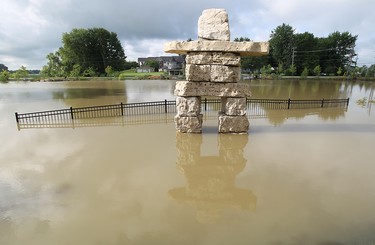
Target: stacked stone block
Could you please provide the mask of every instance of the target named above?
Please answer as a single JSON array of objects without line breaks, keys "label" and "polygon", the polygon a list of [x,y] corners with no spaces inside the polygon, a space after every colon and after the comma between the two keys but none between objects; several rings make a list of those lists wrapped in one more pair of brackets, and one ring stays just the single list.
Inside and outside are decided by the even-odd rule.
[{"label": "stacked stone block", "polygon": [[177,97],[176,100],[177,115],[175,117],[175,124],[177,125],[178,131],[185,133],[201,133],[202,129],[202,121],[203,116],[201,113],[201,97],[199,96],[192,97]]},{"label": "stacked stone block", "polygon": [[184,42],[175,42],[167,43],[164,48],[165,52],[181,54],[186,54],[186,66],[185,73],[187,81],[177,81],[175,90],[177,109],[177,114],[175,118],[176,129],[180,132],[193,133],[201,133],[202,129],[202,115],[200,109],[201,96],[216,96],[222,98],[222,109],[219,114],[219,133],[247,133],[249,127],[249,123],[246,114],[246,97],[251,95],[249,84],[242,84],[238,83],[241,77],[241,55],[264,55],[268,53],[268,43],[242,42],[230,42],[230,36],[228,16],[224,9],[210,9],[204,10],[198,21],[198,41]]}]

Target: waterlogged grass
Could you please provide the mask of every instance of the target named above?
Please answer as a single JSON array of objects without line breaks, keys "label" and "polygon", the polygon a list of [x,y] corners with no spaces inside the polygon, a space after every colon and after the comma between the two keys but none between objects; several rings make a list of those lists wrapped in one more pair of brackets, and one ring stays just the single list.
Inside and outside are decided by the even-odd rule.
[{"label": "waterlogged grass", "polygon": [[167,75],[163,72],[156,72],[138,73],[133,70],[126,70],[128,71],[121,72],[118,78],[121,80],[124,79],[128,78],[137,79],[159,79],[164,77]]},{"label": "waterlogged grass", "polygon": [[364,107],[368,104],[371,103],[375,104],[375,100],[369,100],[365,97],[361,98],[363,99],[358,99],[356,102],[357,105]]}]

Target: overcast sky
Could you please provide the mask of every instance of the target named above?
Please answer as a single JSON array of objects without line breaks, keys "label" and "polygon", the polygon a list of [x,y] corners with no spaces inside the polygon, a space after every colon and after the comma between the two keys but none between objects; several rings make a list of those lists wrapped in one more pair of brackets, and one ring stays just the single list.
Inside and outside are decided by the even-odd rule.
[{"label": "overcast sky", "polygon": [[358,62],[360,66],[375,64],[375,0],[183,0],[44,0],[0,0],[0,63],[4,64],[13,70],[23,65],[30,69],[39,69],[46,64],[46,55],[62,46],[61,37],[64,32],[69,32],[74,28],[83,28],[102,27],[117,34],[124,48],[128,61],[136,61],[140,57],[167,55],[163,51],[163,43],[176,40],[197,39],[197,22],[202,10],[209,8],[225,8],[229,15],[231,34],[231,39],[242,36],[247,37],[255,41],[268,41],[271,31],[283,23],[288,24],[295,28],[297,33],[310,32],[317,37],[325,37],[335,31],[348,31],[354,35],[358,35],[356,50],[359,56]]}]

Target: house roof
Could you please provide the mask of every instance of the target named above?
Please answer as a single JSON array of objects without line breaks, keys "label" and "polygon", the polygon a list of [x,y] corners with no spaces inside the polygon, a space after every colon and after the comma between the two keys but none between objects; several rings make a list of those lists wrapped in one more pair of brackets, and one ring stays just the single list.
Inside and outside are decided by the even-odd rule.
[{"label": "house roof", "polygon": [[142,58],[138,58],[138,62],[153,60],[156,60],[160,62],[167,62],[174,61],[179,63],[183,63],[185,61],[185,57],[183,56],[160,56],[158,57],[152,57]]}]

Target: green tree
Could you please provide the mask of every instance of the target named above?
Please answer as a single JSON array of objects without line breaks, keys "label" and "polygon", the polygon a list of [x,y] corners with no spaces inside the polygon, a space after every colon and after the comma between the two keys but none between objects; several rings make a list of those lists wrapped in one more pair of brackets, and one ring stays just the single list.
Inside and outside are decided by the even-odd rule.
[{"label": "green tree", "polygon": [[14,74],[11,75],[16,79],[24,78],[28,77],[29,73],[26,68],[26,67],[22,65]]},{"label": "green tree", "polygon": [[147,60],[145,63],[145,65],[150,67],[154,68],[154,71],[158,71],[160,66],[159,62],[156,60]]},{"label": "green tree", "polygon": [[273,69],[272,71],[272,68],[270,64],[266,66],[263,66],[261,69],[261,71],[262,77],[265,78],[272,73]]},{"label": "green tree", "polygon": [[295,46],[294,49],[294,64],[296,64],[297,74],[301,73],[305,67],[308,67],[311,71],[315,67],[320,64],[319,61],[319,52],[315,52],[319,49],[317,45],[318,41],[314,36],[312,33],[304,32],[306,33],[298,33],[294,35]]},{"label": "green tree", "polygon": [[105,67],[110,66],[115,70],[123,70],[124,68],[126,56],[119,40],[116,33],[107,31],[103,28],[93,28],[91,29],[74,29],[69,33],[64,33],[62,38],[63,44],[62,50],[63,62],[70,66],[73,64],[78,64],[85,70],[89,69],[90,67],[102,74],[105,73]]},{"label": "green tree", "polygon": [[277,68],[277,72],[278,74],[282,74],[284,71],[282,64],[279,64]]},{"label": "green tree", "polygon": [[70,77],[74,77],[78,78],[81,74],[81,70],[82,70],[81,66],[77,64],[76,63],[73,67],[73,68],[70,73]]},{"label": "green tree", "polygon": [[247,42],[251,41],[251,39],[247,37],[238,37],[240,38],[237,37],[233,40],[236,42]]},{"label": "green tree", "polygon": [[284,23],[282,25],[275,28],[271,33],[269,42],[270,46],[270,53],[277,63],[278,64],[280,64],[284,67],[288,67],[291,65],[293,48],[294,46],[294,34],[295,30],[291,26]]},{"label": "green tree", "polygon": [[341,66],[345,67],[350,66],[354,63],[355,63],[354,58],[356,55],[354,48],[355,48],[356,42],[358,36],[352,36],[349,32],[345,32],[341,33],[337,31],[328,36],[328,39],[330,44],[334,50],[334,53],[337,58],[336,65],[337,63],[337,68]]},{"label": "green tree", "polygon": [[290,65],[289,69],[288,67],[286,74],[287,72],[287,75],[291,75],[294,76],[295,75],[297,70],[295,64],[291,65]]},{"label": "green tree", "polygon": [[5,69],[1,71],[0,76],[0,81],[4,82],[8,81],[10,77],[10,73],[6,70]]},{"label": "green tree", "polygon": [[98,75],[97,72],[96,72],[94,67],[90,67],[86,69],[85,69],[83,73],[83,76],[88,77],[94,77]]},{"label": "green tree", "polygon": [[138,62],[134,61],[129,61],[131,62],[126,61],[125,64],[124,70],[127,70],[138,67],[138,65],[139,67]]},{"label": "green tree", "polygon": [[301,74],[301,77],[305,77],[304,78],[308,76],[309,75],[309,71],[307,67],[305,67]]},{"label": "green tree", "polygon": [[47,65],[43,66],[42,70],[41,71],[42,76],[51,77],[60,77],[65,76],[67,75],[64,70],[65,70],[62,64],[62,59],[60,53],[60,51],[56,51],[55,53],[50,53],[46,56],[47,60],[48,60]]},{"label": "green tree", "polygon": [[111,66],[107,66],[105,69],[105,72],[107,76],[111,76],[111,75],[113,72],[113,70]]},{"label": "green tree", "polygon": [[320,76],[321,72],[321,68],[320,65],[316,65],[318,66],[314,67],[313,72],[315,76]]},{"label": "green tree", "polygon": [[324,38],[319,38],[318,43],[319,49],[323,51],[320,56],[320,64],[324,72],[330,74],[336,74],[340,66],[344,71],[348,71],[349,68],[355,66],[355,62],[356,54],[354,49],[356,45],[356,41],[358,36],[353,36],[350,32],[345,32],[341,33],[337,31]]},{"label": "green tree", "polygon": [[47,65],[43,67],[42,73],[49,76],[65,76],[71,74],[75,65],[79,65],[81,68],[81,75],[86,75],[96,73],[104,74],[106,67],[111,66],[113,70],[119,71],[125,69],[126,56],[116,33],[110,32],[103,28],[93,28],[89,29],[73,29],[71,32],[63,34],[62,39],[63,46],[57,52],[49,54],[47,57],[48,61]]},{"label": "green tree", "polygon": [[375,77],[375,64],[372,65],[367,69],[366,74],[365,76],[368,77]]},{"label": "green tree", "polygon": [[337,75],[340,76],[343,72],[342,73],[342,69],[340,66],[337,71]]}]

